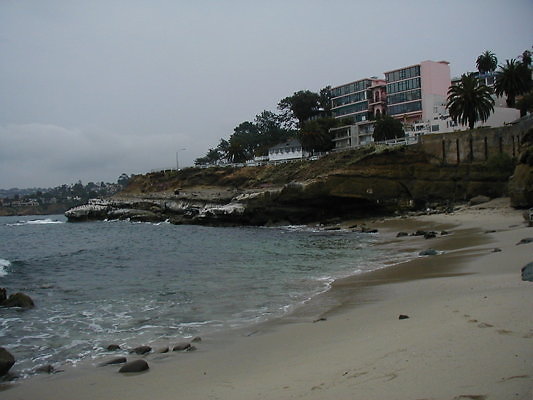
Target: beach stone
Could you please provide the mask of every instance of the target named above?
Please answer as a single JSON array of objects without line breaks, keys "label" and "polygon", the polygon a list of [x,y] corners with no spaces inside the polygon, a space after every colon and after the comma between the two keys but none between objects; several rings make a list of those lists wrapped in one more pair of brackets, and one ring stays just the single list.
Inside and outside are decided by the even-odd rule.
[{"label": "beach stone", "polygon": [[398,232],[396,236],[397,237],[403,237],[408,236],[408,233],[406,232]]},{"label": "beach stone", "polygon": [[124,366],[122,366],[119,371],[121,373],[141,372],[149,369],[149,367],[148,363],[144,360],[137,360],[126,363]]},{"label": "beach stone", "polygon": [[430,231],[431,232],[426,232],[424,236],[425,239],[429,239],[436,238],[436,232]]},{"label": "beach stone", "polygon": [[431,256],[438,255],[438,251],[430,248],[431,249],[428,249],[424,250],[419,253],[420,256]]},{"label": "beach stone", "polygon": [[50,364],[46,364],[48,365],[43,365],[36,368],[34,369],[35,373],[46,373],[51,374],[55,372],[55,368]]},{"label": "beach stone", "polygon": [[14,357],[8,350],[3,347],[0,347],[0,376],[2,376],[6,375],[15,362],[15,358]]},{"label": "beach stone", "polygon": [[199,336],[194,337],[191,341],[191,342],[195,343],[203,341],[201,340],[203,339]]},{"label": "beach stone", "polygon": [[100,366],[113,365],[126,363],[127,362],[127,358],[125,357],[118,357],[102,362],[100,365]]},{"label": "beach stone", "polygon": [[523,281],[528,281],[533,282],[533,262],[530,262],[521,269],[521,277]]},{"label": "beach stone", "polygon": [[153,349],[149,346],[138,346],[130,351],[130,353],[135,353],[141,355],[149,353]]},{"label": "beach stone", "polygon": [[7,307],[18,307],[22,308],[27,309],[33,308],[35,306],[33,300],[27,295],[21,292],[10,295],[8,299],[3,301],[0,305]]},{"label": "beach stone", "polygon": [[400,314],[399,316],[399,320],[408,319],[409,319],[409,316],[408,315]]},{"label": "beach stone", "polygon": [[489,197],[481,195],[477,196],[476,196],[470,199],[469,204],[471,206],[482,204],[490,201],[491,200]]},{"label": "beach stone", "polygon": [[503,251],[499,248],[494,248],[493,251],[493,253],[499,252]]},{"label": "beach stone", "polygon": [[121,349],[120,345],[116,344],[111,344],[106,347],[106,350],[111,351],[116,351]]},{"label": "beach stone", "polygon": [[517,243],[517,245],[533,243],[533,238],[525,238],[521,240]]},{"label": "beach stone", "polygon": [[167,346],[165,347],[163,347],[157,350],[157,353],[168,353],[169,351],[169,347]]},{"label": "beach stone", "polygon": [[441,236],[448,235],[449,235],[449,232],[444,230],[443,231],[442,230],[440,234]]},{"label": "beach stone", "polygon": [[173,346],[173,351],[184,351],[188,350],[191,346],[191,344],[186,342],[181,342],[183,343],[179,343]]}]

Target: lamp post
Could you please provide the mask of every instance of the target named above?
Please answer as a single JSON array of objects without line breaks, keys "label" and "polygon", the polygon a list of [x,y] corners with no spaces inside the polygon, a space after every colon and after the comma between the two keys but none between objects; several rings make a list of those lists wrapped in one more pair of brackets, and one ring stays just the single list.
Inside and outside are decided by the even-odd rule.
[{"label": "lamp post", "polygon": [[176,170],[179,171],[179,154],[178,156],[179,151],[183,151],[187,149],[185,148],[181,148],[176,151]]}]

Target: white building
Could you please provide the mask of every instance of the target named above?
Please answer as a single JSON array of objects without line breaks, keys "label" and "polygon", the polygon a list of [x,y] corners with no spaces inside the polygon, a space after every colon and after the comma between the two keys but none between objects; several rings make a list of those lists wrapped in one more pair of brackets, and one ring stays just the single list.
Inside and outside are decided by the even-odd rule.
[{"label": "white building", "polygon": [[296,139],[291,139],[285,142],[269,148],[269,162],[286,161],[300,159],[307,157],[310,154],[304,150],[300,142]]}]

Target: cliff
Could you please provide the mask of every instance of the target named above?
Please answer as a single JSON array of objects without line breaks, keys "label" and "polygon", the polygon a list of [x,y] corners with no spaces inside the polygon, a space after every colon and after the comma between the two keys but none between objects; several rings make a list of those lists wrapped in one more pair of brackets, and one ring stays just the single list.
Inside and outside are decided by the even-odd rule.
[{"label": "cliff", "polygon": [[295,224],[313,221],[326,221],[333,218],[349,218],[387,214],[431,207],[446,207],[457,202],[463,202],[477,195],[495,197],[507,194],[508,179],[513,170],[504,170],[491,164],[490,160],[483,162],[449,165],[424,152],[420,146],[393,148],[370,146],[364,148],[332,154],[315,161],[303,161],[274,165],[237,168],[228,167],[190,168],[179,171],[168,171],[135,176],[125,190],[109,199],[69,210],[66,214],[70,221],[105,218],[150,221],[169,220],[174,223],[221,225],[259,225],[288,223]]}]

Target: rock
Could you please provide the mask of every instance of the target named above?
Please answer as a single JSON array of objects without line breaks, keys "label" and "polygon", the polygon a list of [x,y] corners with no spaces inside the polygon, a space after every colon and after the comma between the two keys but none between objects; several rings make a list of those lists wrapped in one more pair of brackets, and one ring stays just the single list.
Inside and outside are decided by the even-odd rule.
[{"label": "rock", "polygon": [[521,269],[521,277],[523,281],[529,281],[533,282],[533,262],[530,262]]},{"label": "rock", "polygon": [[427,232],[424,234],[424,238],[427,239],[436,238],[436,232],[430,231],[431,232]]},{"label": "rock", "polygon": [[141,372],[149,369],[149,367],[148,363],[144,360],[139,359],[141,360],[137,360],[126,363],[125,365],[121,367],[119,371],[120,373],[124,373]]},{"label": "rock", "polygon": [[336,231],[341,230],[341,227],[335,226],[331,227],[325,227],[324,230],[327,231]]},{"label": "rock", "polygon": [[492,252],[495,253],[503,251],[499,248],[494,248]]},{"label": "rock", "polygon": [[431,249],[424,250],[419,253],[420,256],[431,256],[438,255],[438,251],[430,248]]},{"label": "rock", "polygon": [[127,358],[125,357],[118,357],[102,362],[100,365],[100,366],[113,365],[126,363],[127,362]]},{"label": "rock", "polygon": [[173,346],[173,351],[184,351],[188,350],[191,346],[191,344],[186,342],[181,342],[183,343],[179,343]]},{"label": "rock", "polygon": [[169,351],[169,347],[167,346],[168,347],[163,347],[157,350],[157,353],[168,353]]},{"label": "rock", "polygon": [[7,298],[7,293],[5,288],[0,288],[0,304],[4,302]]},{"label": "rock", "polygon": [[9,351],[2,347],[0,347],[0,376],[2,376],[6,375],[15,362],[15,358],[14,357]]},{"label": "rock", "polygon": [[422,230],[418,230],[412,234],[410,235],[415,236],[422,236],[426,235],[427,232]]},{"label": "rock", "polygon": [[121,349],[120,345],[116,344],[111,344],[106,347],[106,350],[111,351],[116,351]]},{"label": "rock", "polygon": [[130,351],[130,353],[135,353],[141,355],[149,353],[153,349],[149,346],[138,346]]},{"label": "rock", "polygon": [[197,347],[191,345],[190,347],[185,350],[185,351],[189,352],[198,350],[197,349]]},{"label": "rock", "polygon": [[533,238],[525,238],[521,240],[515,245],[517,245],[533,243]]},{"label": "rock", "polygon": [[481,195],[477,196],[476,196],[470,199],[469,204],[471,206],[482,204],[490,201],[491,200],[489,197]]},{"label": "rock", "polygon": [[362,233],[378,233],[378,229],[372,229],[364,227],[362,227],[361,230]]},{"label": "rock", "polygon": [[442,231],[441,231],[440,235],[442,236],[450,234],[449,233],[449,232],[444,230]]},{"label": "rock", "polygon": [[408,315],[400,314],[399,316],[399,320],[408,319],[409,319],[409,316]]},{"label": "rock", "polygon": [[21,292],[10,295],[8,299],[4,301],[0,304],[1,305],[5,307],[18,307],[22,308],[27,309],[33,308],[35,306],[33,300],[27,295]]},{"label": "rock", "polygon": [[191,342],[195,343],[203,341],[201,340],[203,339],[199,336],[194,337],[191,341]]},{"label": "rock", "polygon": [[34,372],[37,373],[46,373],[51,374],[55,372],[55,368],[50,364],[46,364],[48,365],[43,365],[36,368],[35,368]]},{"label": "rock", "polygon": [[397,232],[399,233],[395,236],[398,238],[399,237],[403,237],[408,236],[408,233],[406,232]]}]

